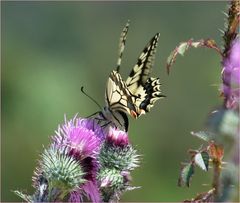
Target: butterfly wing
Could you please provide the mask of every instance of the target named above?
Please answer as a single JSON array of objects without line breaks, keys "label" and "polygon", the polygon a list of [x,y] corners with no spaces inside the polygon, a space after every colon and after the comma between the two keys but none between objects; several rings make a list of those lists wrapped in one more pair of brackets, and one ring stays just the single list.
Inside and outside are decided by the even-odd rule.
[{"label": "butterfly wing", "polygon": [[128,21],[123,30],[120,37],[119,46],[119,53],[117,63],[116,71],[119,72],[120,67],[123,54],[124,49],[125,47],[126,41],[126,37],[128,32],[129,26],[129,21]]},{"label": "butterfly wing", "polygon": [[142,88],[142,92],[138,98],[136,99],[136,103],[140,110],[140,115],[146,113],[144,112],[149,112],[151,107],[153,107],[155,102],[162,97],[166,97],[165,96],[161,94],[160,85],[161,85],[160,82],[159,78],[155,78],[151,77],[152,78],[149,78]]},{"label": "butterfly wing", "polygon": [[160,80],[157,78],[149,78],[149,76],[151,72],[153,64],[159,37],[160,35],[158,32],[150,41],[139,56],[137,63],[133,68],[129,76],[126,81],[126,85],[132,96],[135,97],[135,102],[137,113],[136,111],[137,116],[139,116],[144,113],[149,111],[150,109],[159,98],[162,97],[160,89]]},{"label": "butterfly wing", "polygon": [[134,116],[134,113],[137,111],[136,108],[134,99],[128,89],[125,83],[122,79],[120,74],[115,71],[112,71],[110,74],[107,84],[106,92],[105,95],[107,107],[112,111],[120,111],[131,115]]},{"label": "butterfly wing", "polygon": [[137,89],[142,87],[147,81],[151,72],[154,61],[156,50],[157,45],[160,34],[158,32],[150,41],[144,49],[140,55],[136,64],[133,68],[129,76],[126,81],[126,85],[127,85],[132,94],[137,94],[135,93],[139,90]]},{"label": "butterfly wing", "polygon": [[107,85],[105,93],[106,107],[103,112],[104,118],[113,123],[117,126],[124,127],[127,132],[128,124],[127,114],[129,114],[133,117],[136,118],[142,114],[149,111],[150,109],[159,98],[162,97],[160,89],[160,82],[158,78],[149,78],[153,64],[157,45],[160,34],[158,33],[153,37],[140,55],[137,63],[133,68],[125,83],[122,79],[120,74],[118,73],[120,68],[123,52],[124,51],[127,33],[128,31],[129,21],[124,28],[121,35],[120,39],[119,50],[119,54],[116,71],[112,71],[107,82]]},{"label": "butterfly wing", "polygon": [[135,112],[137,112],[134,103],[133,99],[125,83],[122,79],[120,74],[115,71],[112,71],[108,79],[105,94],[105,100],[106,106],[103,111],[102,113],[102,117],[107,121],[108,121],[120,129],[127,131],[128,129],[128,119],[127,114],[134,116],[132,117],[136,117]]}]

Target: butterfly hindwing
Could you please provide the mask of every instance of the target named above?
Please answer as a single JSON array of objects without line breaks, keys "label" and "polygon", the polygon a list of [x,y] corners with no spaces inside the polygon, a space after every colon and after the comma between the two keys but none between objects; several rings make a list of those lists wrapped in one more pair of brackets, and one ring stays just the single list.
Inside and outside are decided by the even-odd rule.
[{"label": "butterfly hindwing", "polygon": [[165,96],[161,94],[160,86],[160,82],[159,78],[155,78],[151,77],[150,79],[149,77],[143,88],[144,92],[144,95],[142,95],[142,98],[137,98],[137,103],[139,103],[139,108],[142,110],[141,113],[149,112],[151,107],[153,107],[154,103],[159,99],[162,97],[164,97]]}]

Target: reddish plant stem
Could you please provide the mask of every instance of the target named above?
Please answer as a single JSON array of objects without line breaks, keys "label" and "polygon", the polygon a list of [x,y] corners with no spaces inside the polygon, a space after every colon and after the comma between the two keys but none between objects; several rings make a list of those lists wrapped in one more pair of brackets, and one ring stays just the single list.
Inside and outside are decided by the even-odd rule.
[{"label": "reddish plant stem", "polygon": [[221,166],[221,161],[217,159],[214,159],[212,163],[213,163],[213,177],[212,186],[215,190],[214,191],[214,201],[218,201],[220,192],[220,182]]}]

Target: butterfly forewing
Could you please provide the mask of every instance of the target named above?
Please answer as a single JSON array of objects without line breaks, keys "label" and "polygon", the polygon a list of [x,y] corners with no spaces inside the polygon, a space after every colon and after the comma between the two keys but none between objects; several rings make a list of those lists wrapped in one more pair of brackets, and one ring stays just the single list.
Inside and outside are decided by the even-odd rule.
[{"label": "butterfly forewing", "polygon": [[126,85],[127,85],[132,94],[136,94],[139,90],[138,89],[145,84],[151,72],[154,61],[155,53],[156,53],[156,49],[158,42],[158,40],[160,35],[158,32],[150,41],[144,49],[140,55],[138,59],[137,63],[133,68],[129,76],[126,81]]},{"label": "butterfly forewing", "polygon": [[106,102],[111,110],[114,111],[122,111],[129,114],[131,113],[131,110],[136,111],[134,106],[134,102],[128,89],[125,83],[122,79],[120,74],[115,71],[112,71],[109,77],[106,90]]},{"label": "butterfly forewing", "polygon": [[120,37],[119,48],[119,54],[118,58],[116,71],[119,72],[120,67],[123,53],[125,46],[127,33],[129,28],[129,21],[128,21],[123,30]]}]

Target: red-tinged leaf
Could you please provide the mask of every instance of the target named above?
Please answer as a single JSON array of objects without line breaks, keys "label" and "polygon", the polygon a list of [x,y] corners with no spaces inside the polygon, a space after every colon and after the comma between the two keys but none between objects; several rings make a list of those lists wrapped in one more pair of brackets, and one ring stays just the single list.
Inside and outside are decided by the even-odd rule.
[{"label": "red-tinged leaf", "polygon": [[221,56],[222,54],[221,49],[218,47],[214,40],[210,39],[204,39],[196,41],[194,41],[191,39],[185,42],[181,42],[171,53],[167,60],[167,69],[168,75],[170,71],[170,67],[175,63],[177,55],[179,54],[183,56],[187,50],[191,47],[197,48],[201,47],[205,47],[210,48],[216,50]]},{"label": "red-tinged leaf", "polygon": [[217,46],[216,42],[212,39],[208,39],[203,41],[203,46],[205,46],[209,48],[211,48],[215,50],[220,54],[222,55],[221,49]]},{"label": "red-tinged leaf", "polygon": [[223,155],[224,155],[224,151],[223,146],[215,144],[216,143],[210,143],[210,144],[208,148],[210,157],[214,160],[219,161],[219,162],[222,161]]},{"label": "red-tinged leaf", "polygon": [[192,175],[193,177],[194,171],[194,167],[193,163],[190,163],[188,164],[181,169],[180,176],[178,182],[178,186],[185,186],[189,187],[190,186],[190,182]]},{"label": "red-tinged leaf", "polygon": [[198,194],[196,197],[190,200],[185,200],[184,202],[194,203],[209,202],[213,202],[214,200],[214,193],[215,189],[214,188],[212,189],[207,192]]}]

